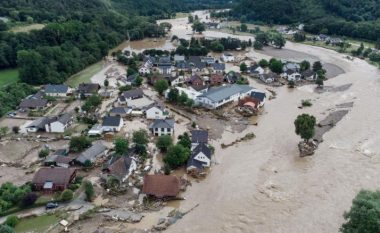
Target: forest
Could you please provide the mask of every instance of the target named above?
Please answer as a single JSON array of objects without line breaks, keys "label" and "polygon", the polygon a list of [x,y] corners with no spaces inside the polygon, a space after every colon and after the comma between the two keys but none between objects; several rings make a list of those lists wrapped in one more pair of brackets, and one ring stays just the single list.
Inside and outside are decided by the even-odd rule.
[{"label": "forest", "polygon": [[351,37],[375,41],[380,37],[380,0],[333,0],[323,0],[319,1],[313,0],[270,0],[266,1],[252,0],[240,0],[230,13],[231,17],[247,22],[260,22],[274,24],[290,24],[305,23],[305,31],[313,33],[321,33]]}]

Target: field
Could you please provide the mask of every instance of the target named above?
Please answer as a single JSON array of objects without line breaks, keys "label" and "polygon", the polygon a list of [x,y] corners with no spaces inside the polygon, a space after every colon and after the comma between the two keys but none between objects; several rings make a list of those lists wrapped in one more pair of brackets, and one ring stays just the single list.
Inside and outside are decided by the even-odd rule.
[{"label": "field", "polygon": [[39,30],[45,27],[45,25],[43,24],[31,24],[29,25],[21,25],[10,28],[12,29],[9,30],[16,33],[21,32],[28,32],[32,30]]},{"label": "field", "polygon": [[45,232],[51,227],[58,223],[59,220],[56,216],[52,215],[44,215],[42,216],[36,217],[23,219],[16,225],[15,229],[15,233],[38,232]]},{"label": "field", "polygon": [[17,69],[8,69],[4,70],[1,70],[0,73],[0,87],[4,86],[5,85],[17,82],[19,79],[19,73]]},{"label": "field", "polygon": [[186,18],[191,14],[189,13],[180,12],[176,13],[176,18]]},{"label": "field", "polygon": [[91,77],[100,71],[101,71],[102,67],[102,62],[98,62],[88,67],[76,74],[70,77],[65,83],[72,87],[76,87],[81,83],[86,82],[90,82]]}]

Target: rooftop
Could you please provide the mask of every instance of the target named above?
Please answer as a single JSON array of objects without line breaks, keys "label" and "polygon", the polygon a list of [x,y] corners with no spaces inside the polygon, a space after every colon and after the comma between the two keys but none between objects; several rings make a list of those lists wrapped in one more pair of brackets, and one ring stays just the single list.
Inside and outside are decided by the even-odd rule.
[{"label": "rooftop", "polygon": [[47,182],[51,182],[54,184],[67,184],[69,183],[72,176],[75,172],[75,169],[68,168],[50,167],[49,168],[45,167],[46,168],[40,168],[36,174],[35,174],[32,182],[35,184],[41,184]]},{"label": "rooftop", "polygon": [[175,119],[155,119],[153,123],[151,124],[149,128],[174,128],[175,121],[173,120]]},{"label": "rooftop", "polygon": [[208,89],[210,90],[198,97],[202,97],[207,98],[215,102],[218,102],[227,98],[228,98],[233,95],[240,93],[240,94],[248,92],[252,90],[253,90],[253,88],[247,85],[242,85],[235,84],[231,85],[227,85],[219,87]]},{"label": "rooftop", "polygon": [[191,132],[191,138],[193,143],[208,143],[208,131],[204,130],[194,130],[192,131]]},{"label": "rooftop", "polygon": [[180,184],[178,178],[174,176],[164,175],[146,175],[144,178],[144,182],[142,190],[142,193],[154,196],[158,198],[169,197],[173,197],[177,196],[180,190]]},{"label": "rooftop", "polygon": [[103,126],[112,126],[116,127],[120,126],[121,121],[121,117],[119,116],[105,116],[103,119],[102,127]]}]

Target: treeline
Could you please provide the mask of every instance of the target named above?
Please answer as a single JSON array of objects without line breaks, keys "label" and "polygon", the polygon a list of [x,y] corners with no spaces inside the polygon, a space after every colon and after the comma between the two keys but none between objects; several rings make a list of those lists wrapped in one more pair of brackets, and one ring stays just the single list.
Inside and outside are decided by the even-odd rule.
[{"label": "treeline", "polygon": [[339,0],[332,1],[328,0],[317,1],[309,0],[297,0],[293,1],[271,0],[266,1],[252,0],[241,0],[231,12],[226,12],[222,14],[216,15],[222,17],[230,17],[241,20],[243,22],[248,22],[276,24],[292,24],[305,23],[305,31],[316,34],[320,33],[353,37],[374,41],[380,38],[380,25],[379,21],[380,15],[380,1],[368,0],[361,1]]},{"label": "treeline", "polygon": [[29,85],[22,83],[14,83],[16,84],[11,84],[4,87],[0,88],[0,117],[4,116],[5,114],[14,109],[18,106],[21,101],[21,100],[30,95],[35,93],[36,91],[34,88]]}]

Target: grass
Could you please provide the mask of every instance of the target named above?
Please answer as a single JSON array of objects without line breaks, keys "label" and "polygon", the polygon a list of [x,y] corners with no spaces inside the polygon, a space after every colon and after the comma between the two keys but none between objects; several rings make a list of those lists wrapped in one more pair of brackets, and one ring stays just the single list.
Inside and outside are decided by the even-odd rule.
[{"label": "grass", "polygon": [[52,226],[58,223],[59,219],[54,215],[41,215],[43,216],[29,218],[21,219],[14,229],[15,233],[38,232],[45,232]]},{"label": "grass", "polygon": [[89,82],[92,76],[101,71],[102,67],[102,62],[98,62],[94,64],[90,66],[89,66],[83,70],[76,74],[70,77],[65,83],[72,87],[77,87],[80,83]]},{"label": "grass", "polygon": [[181,18],[186,18],[191,14],[189,13],[179,12],[177,13],[176,14],[176,19]]},{"label": "grass", "polygon": [[32,30],[39,30],[45,27],[45,25],[43,24],[32,24],[28,25],[18,25],[14,27],[13,27],[9,30],[12,32],[18,33],[19,32],[30,32]]},{"label": "grass", "polygon": [[19,73],[17,69],[5,69],[0,71],[0,87],[19,81]]}]

